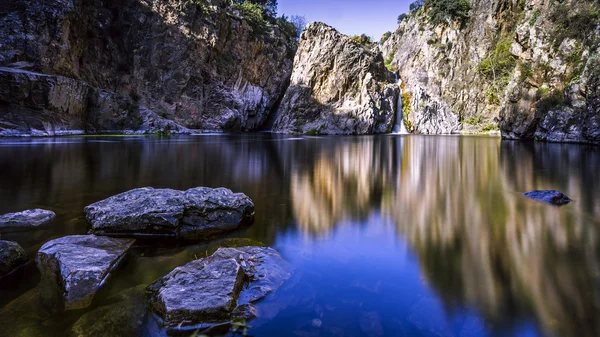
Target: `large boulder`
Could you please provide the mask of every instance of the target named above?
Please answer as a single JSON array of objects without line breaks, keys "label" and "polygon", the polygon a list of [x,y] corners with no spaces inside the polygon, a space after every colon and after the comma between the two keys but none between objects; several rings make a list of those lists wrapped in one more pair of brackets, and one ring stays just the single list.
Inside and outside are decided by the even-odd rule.
[{"label": "large boulder", "polygon": [[181,191],[169,189],[157,189],[146,187],[128,191],[93,204],[85,208],[86,218],[95,234],[132,236],[139,235],[169,236],[187,240],[197,240],[206,239],[218,234],[233,230],[243,225],[252,223],[254,216],[254,205],[250,199],[242,193],[233,193],[230,189],[220,188],[215,189],[202,187]]},{"label": "large boulder", "polygon": [[6,275],[28,262],[28,259],[27,255],[21,246],[15,242],[0,240],[0,277],[4,276]]},{"label": "large boulder", "polygon": [[301,36],[290,83],[279,109],[279,114],[273,128],[275,132],[285,133],[334,134],[370,134],[391,132],[400,89],[395,80],[394,74],[385,68],[383,57],[376,44],[363,43],[340,33],[331,27],[319,22],[308,25]]},{"label": "large boulder", "polygon": [[121,262],[134,240],[129,239],[121,239],[90,235],[77,235],[64,237],[50,241],[43,245],[38,252],[36,261],[42,277],[42,281],[40,285],[41,294],[45,304],[54,310],[66,310],[86,308],[90,305],[97,291],[104,285],[110,274]]},{"label": "large boulder", "polygon": [[48,210],[38,209],[32,209],[30,210],[26,210],[21,212],[11,213],[0,215],[0,229],[9,228],[13,228],[17,229],[35,227],[41,226],[47,224],[53,220],[57,215],[53,212]]},{"label": "large boulder", "polygon": [[[258,315],[251,304],[263,298],[269,293],[280,287],[291,275],[291,267],[274,249],[259,247],[241,247],[239,248],[221,248],[209,257],[193,261],[176,269],[150,286],[147,291],[151,310],[160,317],[162,325],[168,329],[186,329],[186,327],[201,327],[208,328],[219,323],[227,322],[236,317],[251,319]],[[247,286],[241,287],[246,280]]]}]

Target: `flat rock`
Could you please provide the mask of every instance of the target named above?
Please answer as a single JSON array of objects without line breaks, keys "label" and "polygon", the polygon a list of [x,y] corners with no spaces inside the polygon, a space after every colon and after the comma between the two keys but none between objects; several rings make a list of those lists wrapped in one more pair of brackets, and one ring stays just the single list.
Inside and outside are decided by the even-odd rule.
[{"label": "flat rock", "polygon": [[0,215],[0,228],[23,228],[36,227],[41,226],[47,224],[53,220],[57,215],[53,212],[48,210],[38,209],[32,209],[30,210],[26,210],[21,212],[11,213]]},{"label": "flat rock", "polygon": [[149,301],[152,311],[164,319],[163,325],[167,326],[188,325],[203,323],[222,322],[227,320],[237,305],[237,300],[244,283],[244,273],[242,268],[233,258],[206,264],[201,260],[197,260],[177,268],[170,273],[153,284],[148,289]]},{"label": "flat rock", "polygon": [[15,242],[0,240],[0,277],[8,274],[29,261],[27,255],[21,246]]},{"label": "flat rock", "polygon": [[557,206],[562,206],[570,203],[572,200],[560,191],[552,190],[537,190],[532,192],[524,193],[526,197],[546,203]]},{"label": "flat rock", "polygon": [[147,187],[131,190],[95,203],[85,208],[86,218],[92,227],[92,232],[99,235],[152,236],[169,236],[187,240],[203,240],[253,222],[254,216],[254,204],[244,193],[233,193],[230,189],[200,187],[182,191],[167,189],[156,189]]},{"label": "flat rock", "polygon": [[193,261],[176,269],[150,286],[147,292],[151,309],[155,313],[162,319],[162,325],[168,328],[185,329],[191,327],[208,328],[218,323],[227,322],[234,318],[252,319],[259,315],[251,303],[258,301],[281,286],[291,275],[291,267],[274,249],[259,247],[241,247],[239,248],[221,248],[209,257]]},{"label": "flat rock", "polygon": [[53,240],[44,244],[38,252],[36,261],[42,277],[40,286],[42,297],[46,305],[56,310],[66,310],[86,308],[90,305],[96,293],[103,285],[111,273],[120,263],[134,241],[130,239],[120,239],[91,235],[68,236]]}]

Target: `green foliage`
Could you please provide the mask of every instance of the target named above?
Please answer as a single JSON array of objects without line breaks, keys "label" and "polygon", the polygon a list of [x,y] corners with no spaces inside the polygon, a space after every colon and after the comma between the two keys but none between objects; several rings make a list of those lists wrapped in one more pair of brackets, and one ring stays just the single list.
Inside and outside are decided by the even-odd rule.
[{"label": "green foliage", "polygon": [[247,19],[253,29],[253,32],[258,35],[265,34],[268,30],[268,22],[264,19],[263,14],[263,8],[261,5],[254,3],[250,1],[244,1],[242,2],[235,2],[233,6],[235,9],[239,10],[242,16]]},{"label": "green foliage", "polygon": [[581,0],[571,3],[555,3],[550,16],[555,28],[552,35],[555,37],[555,45],[556,49],[564,39],[568,38],[575,39],[587,45],[592,44],[595,30],[600,18],[598,5],[592,1]]},{"label": "green foliage", "polygon": [[310,136],[315,136],[319,134],[319,130],[316,128],[312,128],[308,130],[305,134],[305,135]]},{"label": "green foliage", "polygon": [[389,32],[384,33],[381,38],[380,40],[380,44],[382,45],[391,37],[392,33],[388,31]]},{"label": "green foliage", "polygon": [[153,133],[153,135],[160,137],[169,137],[173,134],[167,129],[162,129]]},{"label": "green foliage", "polygon": [[276,19],[276,23],[280,28],[284,34],[288,39],[297,39],[299,36],[298,30],[296,26],[290,20],[289,22],[289,18],[284,15],[282,15],[282,16]]},{"label": "green foliage", "polygon": [[238,4],[249,3],[255,5],[260,9],[265,18],[275,18],[277,14],[277,6],[278,8],[277,0],[234,0],[234,6],[236,2]]},{"label": "green foliage", "polygon": [[485,125],[482,130],[485,132],[498,131],[499,129],[499,127],[497,125],[493,124],[490,123],[490,124]]},{"label": "green foliage", "polygon": [[449,22],[456,21],[460,22],[461,24],[465,24],[469,17],[469,12],[471,8],[468,0],[424,0],[424,7],[428,10],[428,14],[432,24],[437,25]]},{"label": "green foliage", "polygon": [[408,15],[405,13],[401,14],[400,14],[397,19],[397,23],[399,24],[408,18]]},{"label": "green foliage", "polygon": [[416,11],[421,8],[424,4],[424,0],[417,0],[409,5],[409,9],[411,12]]},{"label": "green foliage", "polygon": [[411,103],[411,94],[405,88],[403,84],[402,89],[403,119],[405,125],[408,131],[412,133],[414,130],[414,126],[411,121],[409,117],[412,112]]},{"label": "green foliage", "polygon": [[533,75],[533,70],[531,64],[526,62],[519,62],[519,66],[520,76],[519,78],[521,83],[525,82],[527,79]]},{"label": "green foliage", "polygon": [[532,26],[536,23],[541,13],[540,9],[537,9],[534,13],[534,15],[530,21],[529,24]]},{"label": "green foliage", "polygon": [[478,73],[491,82],[493,91],[488,90],[486,93],[488,100],[491,104],[496,104],[500,102],[499,96],[509,82],[513,70],[514,70],[516,63],[516,59],[510,52],[512,40],[509,35],[498,40],[495,46],[488,56],[481,61],[477,68]]},{"label": "green foliage", "polygon": [[464,124],[473,125],[473,126],[478,125],[481,121],[481,117],[479,116],[471,116],[463,121]]},{"label": "green foliage", "polygon": [[388,70],[393,71],[397,71],[398,69],[392,65],[395,55],[395,52],[392,52],[388,54],[389,55],[385,58],[384,63],[385,66]]},{"label": "green foliage", "polygon": [[369,36],[365,34],[361,34],[360,36],[353,36],[352,35],[351,40],[360,45],[367,45],[373,43],[372,38]]}]

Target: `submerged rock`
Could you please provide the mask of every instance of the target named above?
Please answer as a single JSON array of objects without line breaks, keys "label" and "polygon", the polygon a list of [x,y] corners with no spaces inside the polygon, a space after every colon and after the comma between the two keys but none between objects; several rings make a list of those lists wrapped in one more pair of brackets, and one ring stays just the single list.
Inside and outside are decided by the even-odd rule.
[{"label": "submerged rock", "polygon": [[557,206],[560,206],[568,204],[573,201],[560,191],[552,190],[537,190],[532,192],[524,193],[526,197]]},{"label": "submerged rock", "polygon": [[147,311],[144,298],[144,294],[145,286],[137,286],[110,297],[105,301],[112,304],[100,306],[86,313],[80,317],[71,329],[71,336],[83,337],[120,336],[138,336],[142,335],[142,324]]},{"label": "submerged rock", "polygon": [[28,262],[28,258],[27,255],[23,249],[18,243],[9,241],[0,240],[0,277],[4,276],[6,275]]},{"label": "submerged rock", "polygon": [[395,76],[385,68],[383,57],[376,44],[362,42],[340,33],[328,25],[317,22],[309,25],[301,35],[290,83],[279,109],[279,114],[274,126],[274,131],[284,133],[329,134],[369,134],[390,132],[394,123],[394,117],[400,88],[395,82]]},{"label": "submerged rock", "polygon": [[[176,269],[150,286],[147,292],[151,310],[161,318],[163,326],[170,329],[184,329],[191,327],[208,328],[217,324],[227,322],[234,318],[252,319],[259,315],[250,303],[264,298],[268,293],[277,289],[291,276],[291,266],[272,248],[252,247],[242,247],[240,248],[221,248],[209,257],[193,261]],[[246,280],[248,286],[242,287]]]},{"label": "submerged rock", "polygon": [[111,273],[119,264],[134,241],[127,239],[120,239],[91,235],[74,235],[53,240],[44,244],[38,252],[36,262],[41,273],[42,281],[40,285],[41,294],[45,304],[55,310],[66,310],[86,308],[90,305],[96,293],[103,285]]},{"label": "submerged rock", "polygon": [[23,228],[36,227],[41,226],[47,224],[53,220],[57,215],[53,212],[48,210],[38,209],[33,209],[27,210],[21,212],[11,213],[0,215],[0,229],[5,228]]},{"label": "submerged rock", "polygon": [[218,234],[233,230],[243,225],[252,223],[254,218],[254,204],[244,193],[233,193],[230,189],[220,188],[215,189],[202,187],[181,191],[169,189],[156,189],[147,187],[131,190],[90,205],[85,208],[86,218],[91,225],[93,233],[104,235],[143,235],[170,236],[187,240],[197,240],[206,239]]}]

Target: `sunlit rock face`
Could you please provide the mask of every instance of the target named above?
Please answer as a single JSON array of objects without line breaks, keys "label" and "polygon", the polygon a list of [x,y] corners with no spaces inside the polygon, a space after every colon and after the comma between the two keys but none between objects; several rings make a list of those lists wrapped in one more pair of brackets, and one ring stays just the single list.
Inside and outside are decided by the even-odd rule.
[{"label": "sunlit rock face", "polygon": [[309,25],[302,34],[294,62],[290,85],[281,104],[274,127],[275,132],[288,133],[353,134],[368,134],[389,132],[392,128],[399,88],[395,83],[394,75],[385,68],[382,56],[375,44],[368,43],[362,44],[324,24],[316,22]]},{"label": "sunlit rock face", "polygon": [[[95,132],[143,128],[147,113],[138,113],[139,109],[151,110],[154,121],[167,120],[188,128],[206,130],[255,130],[261,128],[275,104],[283,96],[291,71],[294,46],[276,26],[269,26],[266,33],[256,31],[249,22],[230,6],[230,2],[218,0],[176,0],[78,1],[64,0],[51,2],[14,0],[0,9],[0,36],[4,37],[0,50],[0,67],[46,75],[59,75],[72,85],[51,82],[48,89],[52,94],[33,97],[20,86],[3,85],[0,89],[0,131],[18,130],[11,135],[34,133],[53,135],[57,129],[63,133],[74,128],[86,132]],[[75,101],[68,113],[42,102],[51,100],[55,103],[59,101]],[[95,89],[103,89],[116,98],[105,102]],[[28,85],[35,89],[43,85],[39,80]],[[24,93],[25,97],[15,102],[14,95]],[[25,128],[29,123],[37,126],[30,131]],[[19,119],[22,114],[28,115],[26,121]],[[24,111],[13,113],[18,108]]]},{"label": "sunlit rock face", "polygon": [[[345,221],[362,221],[372,214],[381,213],[395,223],[397,234],[406,240],[416,253],[427,280],[448,305],[463,303],[478,308],[490,322],[503,326],[501,319],[531,315],[536,316],[548,334],[594,336],[600,332],[600,325],[579,322],[593,322],[600,309],[597,299],[600,292],[596,271],[600,268],[598,251],[599,223],[593,216],[600,208],[590,200],[599,200],[576,182],[592,179],[590,171],[572,169],[578,161],[584,161],[583,168],[600,161],[595,152],[574,151],[559,144],[527,145],[516,143],[501,143],[492,139],[473,141],[462,138],[410,138],[387,144],[376,139],[365,139],[361,142],[340,144],[337,148],[324,148],[310,167],[296,170],[291,181],[292,198],[298,227],[308,235],[327,236]],[[523,197],[522,192],[553,185],[568,193],[576,201],[561,208],[549,206]],[[586,194],[588,200],[577,201]]]},{"label": "sunlit rock face", "polygon": [[484,132],[501,129],[503,137],[510,139],[533,139],[560,142],[600,143],[600,108],[599,101],[600,57],[596,51],[599,41],[597,12],[599,3],[589,0],[543,1],[535,0],[507,1],[472,0],[468,19],[462,24],[456,21],[432,24],[425,7],[413,12],[403,21],[382,46],[384,56],[399,73],[404,84],[405,120],[411,131],[430,134]]}]

